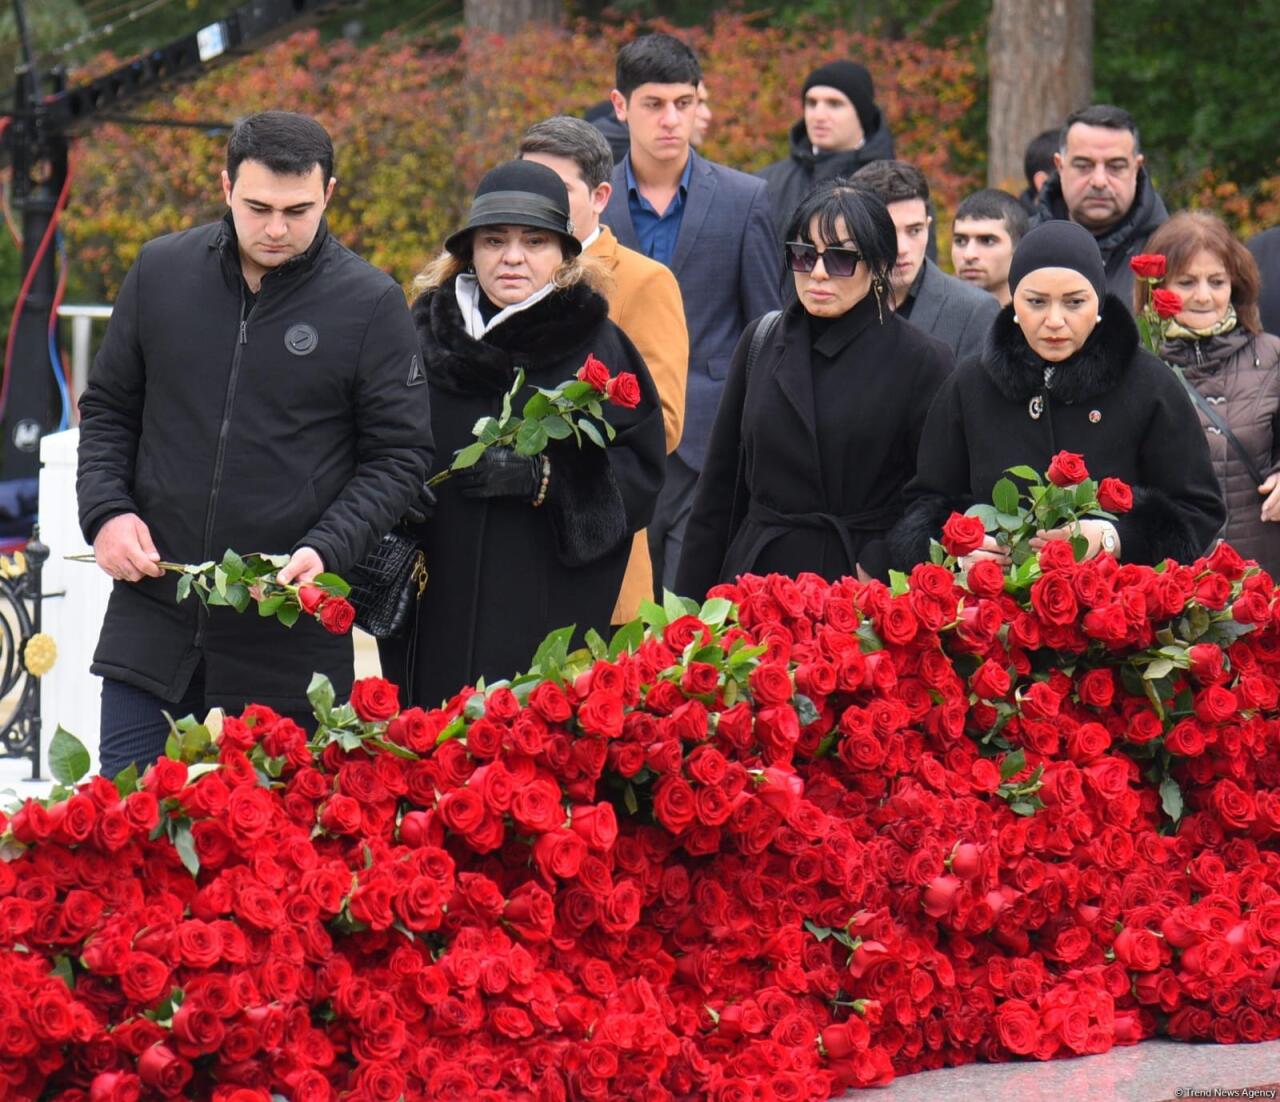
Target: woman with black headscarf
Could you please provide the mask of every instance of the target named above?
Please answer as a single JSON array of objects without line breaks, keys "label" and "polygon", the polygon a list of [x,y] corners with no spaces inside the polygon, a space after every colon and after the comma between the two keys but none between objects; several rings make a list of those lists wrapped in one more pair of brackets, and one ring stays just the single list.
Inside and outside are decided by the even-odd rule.
[{"label": "woman with black headscarf", "polygon": [[841,184],[826,184],[807,195],[794,216],[785,248],[797,295],[783,312],[748,325],[733,355],[686,533],[678,578],[679,592],[700,598],[713,585],[744,573],[816,573],[833,580],[846,575],[888,577],[886,533],[901,514],[901,491],[913,475],[921,431],[930,400],[954,364],[949,349],[892,312],[889,273],[897,254],[895,227],[884,205],[874,196]]},{"label": "woman with black headscarf", "polygon": [[[925,424],[916,477],[907,489],[908,509],[890,536],[891,557],[903,568],[928,559],[929,539],[937,536],[949,513],[991,501],[994,484],[1015,464],[1045,472],[1053,455],[1062,450],[1081,454],[1092,478],[1117,477],[1133,487],[1134,508],[1114,521],[1087,518],[1079,524],[1091,557],[1104,550],[1125,561],[1154,564],[1168,557],[1188,563],[1207,550],[1224,523],[1225,508],[1196,413],[1177,378],[1160,360],[1140,346],[1137,327],[1123,301],[1106,293],[1104,266],[1093,236],[1075,222],[1053,221],[1035,228],[1020,241],[1009,271],[1013,301],[997,315],[983,355],[964,364],[942,385]],[[990,538],[972,557],[1007,561],[1006,553]]]},{"label": "woman with black headscarf", "polygon": [[570,625],[607,633],[634,533],[646,525],[662,482],[666,451],[661,407],[645,364],[627,337],[608,320],[608,303],[591,285],[593,272],[573,234],[566,188],[557,173],[531,161],[513,161],[494,168],[480,181],[466,226],[449,237],[444,252],[419,277],[413,309],[425,370],[408,366],[407,385],[428,385],[438,468],[448,467],[456,451],[473,442],[472,429],[480,418],[498,416],[520,368],[526,372],[525,386],[513,404],[517,413],[537,387],[552,388],[575,376],[591,354],[614,376],[630,371],[640,386],[634,409],[610,402],[602,410],[617,435],[604,447],[554,438],[541,455],[527,456],[505,447],[491,446],[476,464],[440,484],[434,515],[421,533],[430,578],[407,636],[379,645],[384,675],[401,687],[405,703],[431,707],[482,676],[491,682],[528,669],[538,643],[554,629]]}]

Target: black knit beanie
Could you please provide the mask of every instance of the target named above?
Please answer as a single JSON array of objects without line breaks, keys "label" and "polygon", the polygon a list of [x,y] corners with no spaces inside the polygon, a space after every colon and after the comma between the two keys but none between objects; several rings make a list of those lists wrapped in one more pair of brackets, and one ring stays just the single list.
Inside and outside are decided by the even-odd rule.
[{"label": "black knit beanie", "polygon": [[1046,268],[1066,268],[1077,272],[1089,282],[1096,292],[1100,306],[1106,297],[1106,278],[1104,265],[1096,240],[1085,228],[1076,223],[1063,220],[1056,220],[1040,224],[1022,237],[1015,249],[1009,271],[1009,287],[1012,294],[1023,277],[1036,270]]},{"label": "black knit beanie", "polygon": [[582,246],[573,234],[567,191],[561,178],[551,169],[532,161],[517,160],[504,163],[487,172],[477,187],[466,225],[446,239],[446,249],[456,256],[467,256],[471,230],[484,225],[513,225],[547,229],[560,235],[566,257],[579,255]]},{"label": "black knit beanie", "polygon": [[873,81],[869,72],[863,65],[847,60],[838,60],[826,64],[813,71],[806,79],[801,93],[802,99],[813,86],[833,87],[848,97],[855,109],[865,135],[869,136],[877,127],[879,112],[875,104]]}]

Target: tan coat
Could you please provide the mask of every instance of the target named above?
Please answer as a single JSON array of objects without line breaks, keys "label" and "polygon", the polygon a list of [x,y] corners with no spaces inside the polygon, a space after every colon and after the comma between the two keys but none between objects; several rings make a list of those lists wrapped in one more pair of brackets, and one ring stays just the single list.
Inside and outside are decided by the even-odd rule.
[{"label": "tan coat", "polygon": [[[662,264],[619,244],[610,228],[601,224],[599,236],[585,252],[603,262],[612,276],[612,284],[604,288],[609,302],[609,318],[627,335],[645,360],[661,400],[668,455],[676,450],[683,430],[689,342],[681,294],[674,275]],[[643,530],[636,534],[612,622],[617,625],[635,619],[641,600],[652,599],[654,587],[646,534]]]}]

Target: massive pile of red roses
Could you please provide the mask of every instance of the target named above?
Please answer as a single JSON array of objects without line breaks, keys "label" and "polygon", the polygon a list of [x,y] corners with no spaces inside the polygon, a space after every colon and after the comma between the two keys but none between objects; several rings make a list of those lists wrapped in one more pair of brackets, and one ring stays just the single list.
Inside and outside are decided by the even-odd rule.
[{"label": "massive pile of red roses", "polygon": [[1280,1037],[1280,607],[1272,580],[1224,546],[1196,564],[1149,567],[1076,559],[1059,540],[1011,578],[984,562],[963,573],[928,563],[890,585],[752,576],[713,591],[703,606],[672,599],[611,641],[568,655],[563,632],[543,646],[532,675],[459,694],[443,710],[400,710],[392,685],[363,680],[340,707],[322,681],[312,691],[321,725],[313,737],[261,706],[209,728],[184,722],[164,758],[138,778],[92,779],[0,820],[0,1094],[7,1099],[118,1102],[142,1099],[286,1100],[814,1100],[946,1063],[1097,1052],[1152,1036],[1246,1042]]}]

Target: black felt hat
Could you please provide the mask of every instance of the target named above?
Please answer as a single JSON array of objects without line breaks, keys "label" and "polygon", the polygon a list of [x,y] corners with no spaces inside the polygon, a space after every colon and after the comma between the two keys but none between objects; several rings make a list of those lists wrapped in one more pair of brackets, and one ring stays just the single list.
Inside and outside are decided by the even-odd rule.
[{"label": "black felt hat", "polygon": [[565,256],[578,256],[582,246],[573,233],[567,191],[561,178],[549,168],[531,161],[516,160],[503,163],[488,172],[477,187],[466,225],[446,239],[446,249],[456,256],[467,257],[470,252],[468,245],[472,231],[480,226],[509,225],[541,228],[554,232],[561,236]]}]

